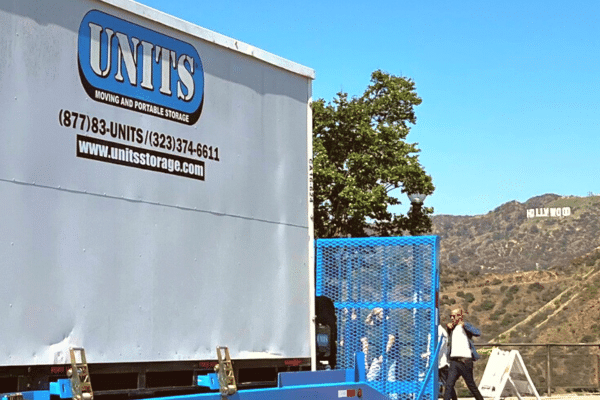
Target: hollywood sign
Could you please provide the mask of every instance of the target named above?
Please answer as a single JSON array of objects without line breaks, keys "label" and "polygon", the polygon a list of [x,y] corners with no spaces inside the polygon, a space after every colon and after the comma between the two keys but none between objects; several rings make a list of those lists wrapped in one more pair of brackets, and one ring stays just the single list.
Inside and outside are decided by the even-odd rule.
[{"label": "hollywood sign", "polygon": [[559,207],[557,208],[543,208],[527,209],[527,218],[546,217],[566,217],[571,215],[571,207]]}]

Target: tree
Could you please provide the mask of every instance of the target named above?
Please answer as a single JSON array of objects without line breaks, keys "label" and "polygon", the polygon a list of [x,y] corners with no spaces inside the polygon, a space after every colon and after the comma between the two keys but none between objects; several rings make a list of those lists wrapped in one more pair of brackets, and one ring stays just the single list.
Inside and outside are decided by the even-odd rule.
[{"label": "tree", "polygon": [[428,215],[434,212],[432,208],[412,208],[408,215],[394,215],[388,211],[388,206],[400,204],[399,199],[390,195],[390,191],[400,188],[402,193],[418,193],[431,194],[434,189],[431,178],[419,163],[417,154],[419,150],[416,143],[408,144],[405,140],[410,130],[407,123],[416,124],[416,119],[413,108],[422,101],[415,92],[415,85],[412,80],[388,74],[378,70],[372,73],[371,82],[362,96],[349,99],[347,93],[339,92],[333,103],[326,104],[323,98],[313,102],[313,124],[315,235],[321,238],[355,236],[367,236],[367,227],[380,236],[398,235],[405,231],[431,231],[431,221]]}]

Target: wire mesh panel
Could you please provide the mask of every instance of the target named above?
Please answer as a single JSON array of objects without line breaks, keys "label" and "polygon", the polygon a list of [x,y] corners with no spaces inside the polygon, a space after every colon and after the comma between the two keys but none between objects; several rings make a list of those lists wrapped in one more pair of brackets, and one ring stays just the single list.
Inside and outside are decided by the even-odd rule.
[{"label": "wire mesh panel", "polygon": [[[432,400],[437,398],[437,361],[432,360],[437,342],[438,317],[436,300],[439,287],[438,257],[439,239],[435,236],[411,237],[328,239],[316,240],[316,292],[318,296],[326,296],[333,300],[335,306],[338,326],[337,349],[337,369],[354,368],[354,353],[364,351],[368,384],[393,399],[414,399],[426,383],[423,399]],[[432,362],[435,363],[431,376],[424,381]]]}]

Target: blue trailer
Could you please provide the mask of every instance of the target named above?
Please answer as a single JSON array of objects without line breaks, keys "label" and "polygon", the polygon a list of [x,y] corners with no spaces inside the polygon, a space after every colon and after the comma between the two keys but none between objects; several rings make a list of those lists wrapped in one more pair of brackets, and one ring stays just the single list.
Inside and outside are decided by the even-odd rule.
[{"label": "blue trailer", "polygon": [[[254,389],[238,391],[235,385],[235,380],[231,366],[231,361],[228,357],[224,359],[219,358],[217,372],[198,377],[197,386],[210,388],[213,392],[154,398],[154,400],[264,400],[301,399],[328,400],[338,398],[348,398],[376,400],[386,400],[390,397],[376,389],[372,383],[367,380],[365,366],[365,354],[359,351],[354,358],[354,369],[328,370],[280,373],[277,382],[277,386],[272,388]],[[81,400],[93,400],[94,396],[86,363],[80,363],[71,370],[71,379],[60,379],[55,382],[51,382],[48,390],[42,390],[7,394],[2,396],[2,400],[49,400],[53,398]],[[409,397],[404,396],[399,398],[414,399],[429,398],[425,393],[428,379],[426,378],[418,391],[411,393]],[[431,374],[434,368],[430,368],[427,377]],[[79,351],[84,355],[83,349],[72,349]],[[223,350],[218,348],[218,354]]]},{"label": "blue trailer", "polygon": [[[227,348],[218,346],[215,372],[197,376],[195,383],[199,391],[204,390],[208,392],[158,398],[166,400],[278,400],[284,398],[314,399],[355,398],[405,400],[432,400],[437,398],[438,313],[439,271],[438,262],[439,238],[432,236],[416,237],[367,238],[355,239],[328,239],[316,241],[316,295],[331,300],[334,315],[325,316],[317,314],[316,344],[320,370],[279,373],[275,387],[238,390],[234,365]],[[79,400],[91,400],[95,398],[84,349],[71,349],[70,379],[59,379],[49,383],[48,389],[4,395],[4,400],[48,400],[54,396]]]},{"label": "blue trailer", "polygon": [[[363,355],[359,352],[355,369],[280,373],[276,387],[238,391],[232,388],[231,382],[227,381],[226,377],[221,377],[219,372],[198,378],[198,385],[207,387],[216,391],[207,393],[155,398],[157,400],[273,400],[297,398],[308,398],[318,400],[322,399],[347,398],[378,400],[383,400],[387,397],[366,383]],[[49,390],[15,393],[2,396],[4,400],[49,400],[53,398],[84,400],[93,400],[93,392],[85,391],[92,388],[84,382],[84,389],[72,379],[62,379],[56,382],[51,383]],[[75,379],[85,378],[86,373],[80,364],[79,376]]]}]

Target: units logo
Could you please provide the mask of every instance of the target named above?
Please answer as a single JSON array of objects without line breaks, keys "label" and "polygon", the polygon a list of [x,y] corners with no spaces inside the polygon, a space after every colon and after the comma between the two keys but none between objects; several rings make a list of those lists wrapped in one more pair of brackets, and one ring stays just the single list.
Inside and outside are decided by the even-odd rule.
[{"label": "units logo", "polygon": [[204,74],[199,54],[191,44],[176,39],[96,10],[92,10],[86,14],[80,25],[78,40],[78,63],[81,80],[86,91],[91,98],[97,101],[190,125],[196,123],[202,111],[204,92]]}]

